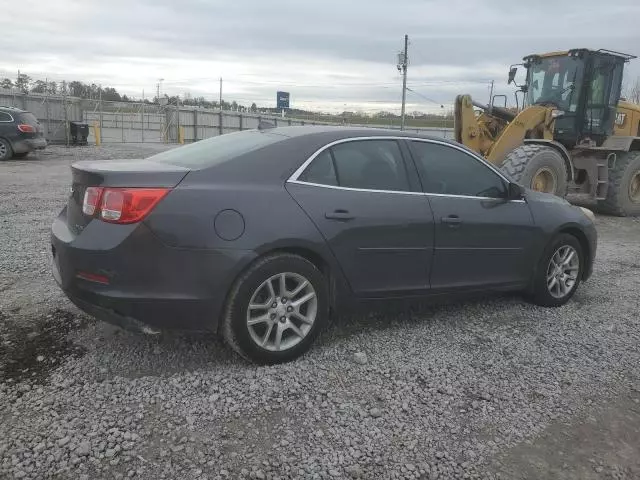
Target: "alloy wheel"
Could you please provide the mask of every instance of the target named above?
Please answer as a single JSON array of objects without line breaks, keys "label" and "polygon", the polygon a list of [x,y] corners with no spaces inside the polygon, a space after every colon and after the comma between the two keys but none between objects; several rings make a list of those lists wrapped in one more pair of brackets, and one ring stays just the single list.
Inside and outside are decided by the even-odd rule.
[{"label": "alloy wheel", "polygon": [[266,280],[256,289],[251,298],[247,309],[246,320],[248,330],[253,341],[262,348],[271,351],[282,351],[290,349],[299,343],[310,333],[318,312],[318,300],[316,292],[310,281],[303,276],[292,272],[283,272],[272,276]]},{"label": "alloy wheel", "polygon": [[546,278],[548,291],[554,298],[561,299],[570,293],[577,281],[580,268],[580,260],[577,251],[571,245],[565,245],[557,249],[552,256],[548,265]]}]

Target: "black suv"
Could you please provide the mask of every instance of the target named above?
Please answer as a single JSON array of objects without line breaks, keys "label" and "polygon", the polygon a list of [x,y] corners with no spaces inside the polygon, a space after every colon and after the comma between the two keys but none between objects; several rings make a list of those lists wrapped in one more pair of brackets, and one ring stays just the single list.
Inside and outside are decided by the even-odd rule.
[{"label": "black suv", "polygon": [[43,149],[48,145],[39,122],[32,113],[11,107],[0,107],[0,161],[7,160],[13,157],[20,158],[25,156],[30,152],[37,149]]}]

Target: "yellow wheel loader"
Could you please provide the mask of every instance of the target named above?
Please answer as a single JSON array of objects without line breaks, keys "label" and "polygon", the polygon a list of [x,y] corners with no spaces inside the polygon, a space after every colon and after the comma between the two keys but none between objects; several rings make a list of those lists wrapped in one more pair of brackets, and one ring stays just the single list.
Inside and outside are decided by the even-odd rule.
[{"label": "yellow wheel loader", "polygon": [[[599,209],[617,215],[640,215],[640,106],[621,100],[623,66],[635,56],[605,50],[574,49],[568,51],[526,56],[521,64],[526,70],[526,80],[516,93],[516,103],[521,92],[522,108],[510,109],[505,106],[495,106],[498,96],[492,97],[490,105],[479,104],[466,95],[457,96],[455,104],[455,137],[458,142],[479,153],[492,163],[500,167],[517,182],[529,188],[562,196],[574,193],[581,200],[597,201]],[[518,66],[511,66],[508,82],[514,83]]]}]

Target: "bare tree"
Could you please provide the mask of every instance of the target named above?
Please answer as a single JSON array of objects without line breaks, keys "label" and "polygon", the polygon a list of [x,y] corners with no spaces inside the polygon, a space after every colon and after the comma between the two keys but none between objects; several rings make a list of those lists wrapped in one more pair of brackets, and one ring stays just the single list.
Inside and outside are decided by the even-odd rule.
[{"label": "bare tree", "polygon": [[634,84],[629,88],[628,93],[628,100],[634,103],[639,104],[640,104],[640,77],[637,77]]}]

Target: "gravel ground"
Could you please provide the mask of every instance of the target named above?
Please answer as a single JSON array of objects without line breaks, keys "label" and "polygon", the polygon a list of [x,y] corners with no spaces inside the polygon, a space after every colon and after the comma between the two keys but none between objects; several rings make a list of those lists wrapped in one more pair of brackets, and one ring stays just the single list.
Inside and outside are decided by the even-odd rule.
[{"label": "gravel ground", "polygon": [[355,314],[336,319],[303,359],[280,367],[253,367],[235,356],[214,336],[167,335],[147,337],[119,331],[79,313],[59,292],[49,272],[48,228],[65,201],[70,178],[68,164],[79,158],[135,158],[167,148],[161,145],[113,145],[70,149],[52,147],[37,156],[0,165],[0,478],[143,478],[147,479],[420,478],[640,478],[640,219],[597,218],[600,242],[594,277],[580,288],[572,303],[558,310],[530,306],[516,296],[487,297],[465,303]]}]

